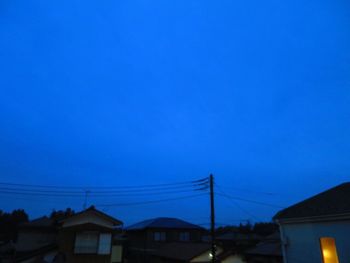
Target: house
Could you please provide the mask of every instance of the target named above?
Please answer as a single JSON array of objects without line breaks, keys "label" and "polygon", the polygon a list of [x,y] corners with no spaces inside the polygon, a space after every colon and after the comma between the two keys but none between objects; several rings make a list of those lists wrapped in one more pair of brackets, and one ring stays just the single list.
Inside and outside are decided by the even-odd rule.
[{"label": "house", "polygon": [[46,262],[59,263],[68,262],[77,263],[82,262],[107,263],[122,262],[122,246],[113,242],[113,237],[117,231],[117,227],[121,226],[122,222],[92,207],[89,208],[59,221],[56,221],[50,218],[44,217],[37,219],[22,225],[19,230],[18,239],[16,243],[16,262]]},{"label": "house", "polygon": [[[169,243],[165,243],[157,249],[151,252],[152,258],[152,262],[157,263],[183,263],[202,262],[202,263],[211,261],[211,245],[208,243],[199,243],[187,242],[189,243],[181,242],[173,242]],[[217,252],[218,254],[222,253],[222,248],[217,246]]]},{"label": "house", "polygon": [[350,183],[344,183],[326,191],[298,203],[279,212],[274,216],[274,220],[279,224],[281,236],[284,263],[298,263],[302,262],[315,263],[323,262],[328,263],[349,262],[350,256]]},{"label": "house", "polygon": [[236,231],[229,231],[227,232],[217,236],[216,239],[217,243],[223,246],[225,250],[234,248],[237,251],[242,251],[248,248],[255,246],[258,242],[262,240],[262,237],[254,233],[242,233],[238,230]]},{"label": "house", "polygon": [[17,257],[28,254],[41,249],[45,247],[49,247],[56,243],[57,237],[57,225],[54,219],[44,216],[42,217],[38,218],[29,222],[23,223],[19,226],[18,236],[15,245],[16,253]]},{"label": "house", "polygon": [[249,249],[244,252],[245,256],[246,259],[248,263],[282,263],[283,261],[281,245],[280,238],[280,234],[279,232],[275,232],[265,238],[254,247]]},{"label": "house", "polygon": [[217,256],[217,262],[222,263],[247,263],[245,255],[241,253],[239,253],[233,249],[229,250],[227,250]]},{"label": "house", "polygon": [[121,262],[121,248],[118,246],[112,246],[112,236],[116,233],[115,228],[122,225],[122,222],[92,207],[65,219],[60,222],[61,225],[58,234],[58,241],[59,251],[65,254],[67,262],[82,263],[100,263]]},{"label": "house", "polygon": [[164,247],[164,244],[177,242],[182,243],[196,243],[201,242],[203,235],[207,232],[204,228],[176,218],[171,218],[161,217],[143,221],[130,226],[126,228],[128,243],[128,253],[127,257],[130,262],[150,262],[151,258],[155,251],[159,251],[160,247]]},{"label": "house", "polygon": [[0,262],[3,263],[8,263],[13,262],[13,260],[15,253],[15,247],[12,241],[7,241],[9,242],[2,242],[0,245]]},{"label": "house", "polygon": [[[211,263],[212,260],[211,245],[210,243],[177,242],[171,243],[166,243],[161,246],[157,249],[151,252],[152,257],[151,258],[151,263]],[[232,250],[224,251],[222,247],[216,245],[216,252],[217,256],[216,261],[218,263],[246,263],[244,256],[236,253]]]}]

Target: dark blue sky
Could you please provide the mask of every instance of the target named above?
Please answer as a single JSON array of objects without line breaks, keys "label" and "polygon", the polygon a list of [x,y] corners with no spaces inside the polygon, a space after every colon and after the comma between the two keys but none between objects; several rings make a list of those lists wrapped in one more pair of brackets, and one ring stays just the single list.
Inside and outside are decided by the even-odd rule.
[{"label": "dark blue sky", "polygon": [[[217,184],[227,187],[225,191],[232,195],[285,206],[349,179],[350,163],[350,4],[346,0],[226,1],[189,0],[163,1],[117,1],[35,0],[31,1],[1,0],[0,8],[0,182],[78,186],[137,185],[193,180],[215,173]],[[208,198],[195,199],[148,206],[110,208],[106,211],[129,223],[153,216],[177,216],[197,223],[208,222]],[[34,217],[48,212],[53,208],[70,206],[79,210],[84,200],[65,200],[35,197],[31,198],[0,194],[1,207],[6,210],[24,206]],[[228,200],[217,196],[218,222],[235,223],[239,220],[254,217],[268,220],[279,209],[238,201],[247,213],[235,206]],[[121,200],[102,199],[93,203],[113,203]],[[265,195],[254,192],[272,192],[276,195]],[[246,193],[235,188],[251,190]]]}]

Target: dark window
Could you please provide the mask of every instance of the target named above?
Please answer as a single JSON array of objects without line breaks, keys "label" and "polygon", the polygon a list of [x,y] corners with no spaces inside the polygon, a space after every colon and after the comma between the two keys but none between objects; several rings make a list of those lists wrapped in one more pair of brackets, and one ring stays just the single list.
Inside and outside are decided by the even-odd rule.
[{"label": "dark window", "polygon": [[86,232],[80,232],[75,235],[77,236],[76,237],[74,247],[74,253],[77,254],[90,254],[109,255],[111,250],[111,233]]},{"label": "dark window", "polygon": [[77,233],[76,237],[75,242],[74,252],[77,254],[93,254],[97,253],[98,248],[99,236],[98,232],[83,232],[81,233]]},{"label": "dark window", "polygon": [[185,242],[190,240],[190,236],[189,232],[180,232],[179,237],[179,241],[181,241]]},{"label": "dark window", "polygon": [[154,232],[154,241],[165,241],[166,239],[166,233],[164,232]]}]

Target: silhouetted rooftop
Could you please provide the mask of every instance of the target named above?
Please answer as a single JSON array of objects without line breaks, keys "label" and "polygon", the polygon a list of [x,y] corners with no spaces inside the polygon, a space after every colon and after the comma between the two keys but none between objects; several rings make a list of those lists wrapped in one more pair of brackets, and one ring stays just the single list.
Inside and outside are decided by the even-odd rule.
[{"label": "silhouetted rooftop", "polygon": [[55,224],[55,220],[50,218],[46,216],[45,216],[32,220],[31,221],[20,224],[21,227],[53,227]]},{"label": "silhouetted rooftop", "polygon": [[350,183],[344,183],[314,196],[296,204],[278,212],[274,217],[274,219],[282,219],[305,218],[323,216],[337,215],[346,214],[350,213]]},{"label": "silhouetted rooftop", "polygon": [[149,228],[162,228],[193,229],[203,229],[203,228],[197,225],[176,218],[158,217],[160,218],[156,218],[142,221],[126,228],[126,230],[141,230]]}]

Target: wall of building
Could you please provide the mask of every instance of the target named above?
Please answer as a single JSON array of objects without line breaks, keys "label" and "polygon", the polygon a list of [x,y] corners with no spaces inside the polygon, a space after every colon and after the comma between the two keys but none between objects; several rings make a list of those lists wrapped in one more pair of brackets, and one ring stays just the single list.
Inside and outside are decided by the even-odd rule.
[{"label": "wall of building", "polygon": [[111,257],[111,263],[117,263],[122,262],[123,251],[123,247],[120,245],[114,245],[112,246]]},{"label": "wall of building", "polygon": [[[211,258],[210,253],[212,252],[209,250],[196,257],[191,260],[191,262],[210,262]],[[220,247],[217,247],[216,252],[217,255],[220,255],[223,251],[224,250]]]},{"label": "wall of building", "polygon": [[82,263],[111,263],[111,255],[87,254],[75,254],[74,250],[75,242],[75,238],[77,233],[82,231],[96,231],[100,233],[108,233],[105,228],[93,225],[83,226],[74,227],[66,229],[62,229],[59,233],[58,238],[59,251],[64,253],[67,259],[67,262]]},{"label": "wall of building", "polygon": [[350,221],[336,221],[332,222],[326,222],[294,224],[282,224],[282,232],[286,242],[283,246],[285,250],[286,256],[285,263],[322,263],[322,257],[319,239],[322,237],[330,237],[335,238],[339,262],[349,262],[350,256],[350,251],[349,247],[350,241]]},{"label": "wall of building", "polygon": [[[200,242],[202,238],[203,232],[202,230],[182,229],[145,229],[147,230],[133,231],[128,231],[127,235],[128,237],[130,247],[135,248],[135,247],[143,249],[154,249],[165,243],[174,242],[179,242],[179,236],[181,232],[188,232],[190,236],[189,242]],[[154,241],[154,232],[166,232],[166,241]]]},{"label": "wall of building", "polygon": [[40,230],[20,230],[18,234],[18,238],[16,244],[16,249],[21,252],[34,250],[51,244],[55,242],[56,238],[56,233],[52,231],[48,231],[42,230],[38,229]]},{"label": "wall of building", "polygon": [[242,256],[238,255],[233,255],[229,256],[221,261],[221,263],[246,263],[246,262]]}]

